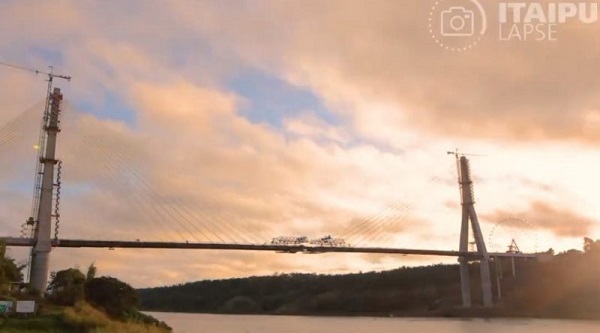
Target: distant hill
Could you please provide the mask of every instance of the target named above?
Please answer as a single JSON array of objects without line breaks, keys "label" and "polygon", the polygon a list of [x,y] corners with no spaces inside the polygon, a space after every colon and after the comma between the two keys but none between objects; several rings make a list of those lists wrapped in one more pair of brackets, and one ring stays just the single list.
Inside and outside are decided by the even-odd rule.
[{"label": "distant hill", "polygon": [[[291,274],[193,282],[179,285],[139,290],[142,310],[181,312],[331,315],[442,315],[446,316],[479,315],[529,316],[583,318],[600,318],[600,242],[586,239],[586,252],[572,250],[552,257],[552,261],[516,260],[516,277],[512,277],[510,260],[504,259],[501,263],[502,278],[500,283],[504,298],[495,300],[496,308],[485,312],[460,309],[460,281],[458,265],[438,265],[418,267],[404,267],[390,271],[337,275]],[[478,263],[472,263],[470,269],[474,305],[481,302]],[[496,276],[496,265],[492,265],[492,277]],[[494,296],[497,292],[497,285],[494,279]]]}]

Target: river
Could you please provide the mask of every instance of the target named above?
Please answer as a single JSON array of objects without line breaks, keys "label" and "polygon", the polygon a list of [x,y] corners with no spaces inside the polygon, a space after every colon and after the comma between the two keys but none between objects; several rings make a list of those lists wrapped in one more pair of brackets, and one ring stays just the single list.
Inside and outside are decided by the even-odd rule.
[{"label": "river", "polygon": [[156,318],[164,321],[174,329],[174,333],[376,333],[395,332],[418,333],[480,333],[583,333],[600,332],[600,321],[544,320],[536,319],[463,319],[423,318],[382,318],[360,317],[304,317],[300,316],[232,315],[189,314],[175,313],[154,313],[148,313]]}]

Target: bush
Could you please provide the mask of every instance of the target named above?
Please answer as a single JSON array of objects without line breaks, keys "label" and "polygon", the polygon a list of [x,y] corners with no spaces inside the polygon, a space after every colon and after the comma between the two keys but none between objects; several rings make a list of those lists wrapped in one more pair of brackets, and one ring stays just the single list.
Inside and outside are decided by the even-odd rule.
[{"label": "bush", "polygon": [[87,301],[93,305],[101,308],[112,317],[124,319],[137,310],[138,298],[136,291],[128,284],[112,277],[101,277],[94,278],[88,281],[85,286],[85,293]]},{"label": "bush", "polygon": [[6,253],[6,246],[4,242],[0,240],[0,295],[4,295],[8,294],[10,283],[14,282],[18,282],[22,281],[22,275],[21,271],[23,267],[19,267],[15,264],[14,259],[10,259],[5,257]]},{"label": "bush", "polygon": [[81,301],[84,300],[84,287],[86,279],[82,272],[77,269],[70,268],[72,269],[63,270],[53,275],[50,283],[48,287],[48,300],[54,304],[66,306],[72,306]]}]

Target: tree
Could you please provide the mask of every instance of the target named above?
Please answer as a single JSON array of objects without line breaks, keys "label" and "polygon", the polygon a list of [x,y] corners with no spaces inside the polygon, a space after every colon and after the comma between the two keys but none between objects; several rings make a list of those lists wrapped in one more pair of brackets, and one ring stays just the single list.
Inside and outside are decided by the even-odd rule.
[{"label": "tree", "polygon": [[10,259],[5,257],[6,253],[6,246],[4,242],[0,240],[0,295],[5,294],[9,291],[10,283],[17,282],[22,282],[22,275],[21,271],[24,267],[19,267],[15,264],[14,259]]},{"label": "tree", "polygon": [[86,275],[86,281],[90,281],[95,278],[97,272],[97,268],[93,262],[88,268]]},{"label": "tree", "polygon": [[590,253],[594,252],[596,253],[600,253],[600,240],[598,240],[594,241],[593,239],[586,237],[584,239],[584,250],[586,253]]},{"label": "tree", "polygon": [[86,299],[93,305],[103,308],[105,312],[114,317],[124,318],[130,315],[136,311],[139,299],[137,293],[129,284],[112,277],[101,277],[94,278],[86,282],[85,291]]},{"label": "tree", "polygon": [[75,303],[84,299],[84,289],[86,278],[80,270],[73,268],[60,271],[52,275],[51,281],[48,287],[48,299],[55,304],[67,306],[73,306]]}]

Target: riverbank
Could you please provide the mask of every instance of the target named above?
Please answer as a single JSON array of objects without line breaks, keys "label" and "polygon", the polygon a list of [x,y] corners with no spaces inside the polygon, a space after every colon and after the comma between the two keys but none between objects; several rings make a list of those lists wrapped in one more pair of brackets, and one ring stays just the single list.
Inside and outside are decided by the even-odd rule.
[{"label": "riverbank", "polygon": [[[463,307],[461,278],[458,265],[438,265],[414,267],[403,267],[388,271],[333,275],[301,274],[282,274],[218,280],[205,280],[170,286],[142,289],[138,290],[141,300],[139,308],[144,311],[180,312],[195,313],[295,315],[319,316],[332,314],[338,316],[368,316],[489,318],[541,318],[600,319],[600,288],[597,281],[600,274],[600,241],[584,239],[584,251],[573,250],[554,255],[551,250],[544,254],[545,260],[499,260],[490,268],[490,275],[496,277],[492,287],[494,307],[490,308],[477,307],[469,309]],[[469,263],[468,269],[472,304],[482,304],[482,298],[479,263]]]},{"label": "riverbank", "polygon": [[81,303],[73,307],[54,307],[41,310],[38,315],[27,317],[9,317],[0,319],[0,331],[4,333],[70,333],[74,332],[87,333],[165,333],[171,332],[170,328],[157,320],[150,319],[151,317],[141,314],[139,319],[132,319],[125,321],[116,320],[111,318],[102,312],[85,303]]}]

